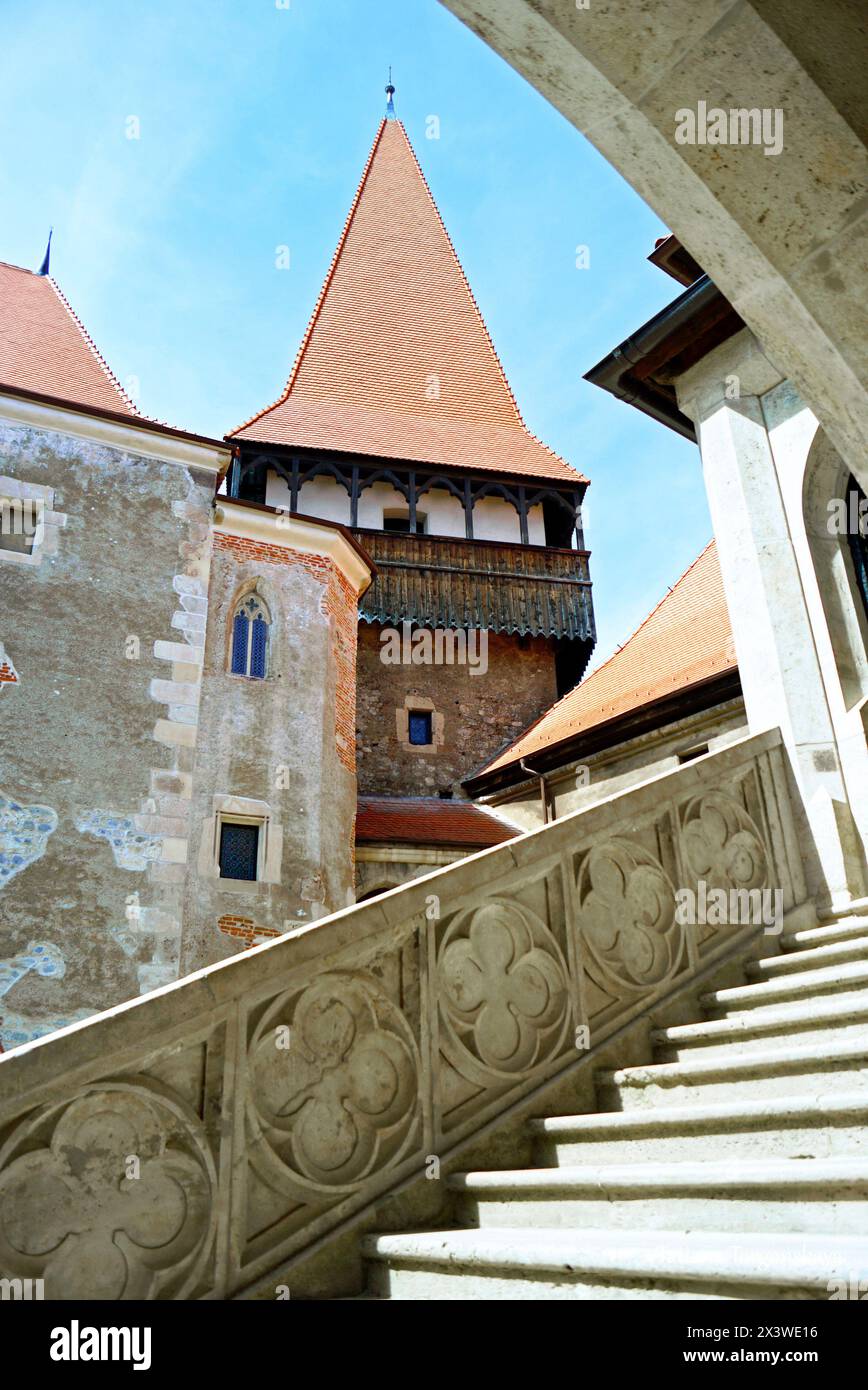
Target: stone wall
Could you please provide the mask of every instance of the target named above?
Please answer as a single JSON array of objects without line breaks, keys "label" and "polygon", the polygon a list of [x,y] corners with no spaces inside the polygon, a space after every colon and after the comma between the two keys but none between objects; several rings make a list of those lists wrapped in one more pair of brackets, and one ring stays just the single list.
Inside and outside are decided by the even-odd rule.
[{"label": "stone wall", "polygon": [[0,496],[42,513],[31,551],[0,548],[0,635],[4,664],[14,676],[0,687],[0,1040],[7,1049],[178,977],[182,885],[198,697],[196,642],[205,622],[211,502],[218,450],[165,438],[142,429],[89,422],[85,418],[8,402],[0,420]]},{"label": "stone wall", "polygon": [[[357,736],[359,792],[434,796],[441,788],[458,788],[461,781],[508,743],[557,699],[554,647],[548,639],[487,634],[487,670],[474,674],[471,664],[386,664],[382,659],[385,649],[379,625],[359,623],[358,658]],[[431,710],[435,741],[430,749],[409,745],[406,736],[406,719],[409,708]]]},{"label": "stone wall", "polygon": [[[239,511],[242,533],[248,520],[265,533],[230,534],[218,524],[214,539],[209,616],[204,655],[205,681],[194,780],[194,834],[186,881],[183,971],[187,973],[345,906],[353,898],[352,842],[356,800],[354,771],[356,592],[332,558],[296,548],[290,529],[280,530],[280,518]],[[253,591],[265,602],[271,619],[265,680],[231,673],[232,620],[239,600]],[[261,866],[256,882],[219,876],[220,817],[247,817],[259,823]]]}]

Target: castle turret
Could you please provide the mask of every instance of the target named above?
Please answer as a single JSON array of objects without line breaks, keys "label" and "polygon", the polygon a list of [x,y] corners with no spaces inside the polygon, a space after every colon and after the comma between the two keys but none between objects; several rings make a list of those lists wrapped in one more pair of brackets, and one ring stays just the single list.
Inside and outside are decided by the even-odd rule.
[{"label": "castle turret", "polygon": [[376,563],[378,576],[359,602],[358,767],[361,792],[444,795],[580,678],[596,639],[580,509],[588,479],[534,437],[527,429],[402,123],[389,117],[378,130],[338,246],[283,392],[228,437],[237,446],[229,481],[230,495],[347,525]]}]

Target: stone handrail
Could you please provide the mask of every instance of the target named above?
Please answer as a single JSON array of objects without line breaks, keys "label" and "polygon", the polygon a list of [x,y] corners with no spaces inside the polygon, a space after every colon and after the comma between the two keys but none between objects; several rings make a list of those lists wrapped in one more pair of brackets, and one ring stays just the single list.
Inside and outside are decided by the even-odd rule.
[{"label": "stone handrail", "polygon": [[576,1062],[578,1048],[594,1047],[733,944],[733,926],[681,925],[675,895],[679,888],[779,889],[784,912],[804,901],[805,890],[778,730],[745,739],[566,817],[0,1058],[0,1276],[44,1279],[46,1298],[228,1298],[253,1285],[376,1198],[480,1130],[509,1106]]}]

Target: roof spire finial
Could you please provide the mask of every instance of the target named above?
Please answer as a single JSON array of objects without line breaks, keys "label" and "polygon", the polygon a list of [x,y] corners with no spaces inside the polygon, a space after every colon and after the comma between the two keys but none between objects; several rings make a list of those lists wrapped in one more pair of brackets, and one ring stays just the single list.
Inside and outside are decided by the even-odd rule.
[{"label": "roof spire finial", "polygon": [[53,227],[51,227],[49,233],[48,241],[44,257],[40,268],[37,273],[41,276],[48,276],[50,272],[49,268],[50,262],[50,256],[51,242],[53,231]]},{"label": "roof spire finial", "polygon": [[395,88],[392,81],[392,70],[390,65],[389,70],[389,77],[388,84],[385,89],[387,97],[386,119],[394,119],[395,115],[394,100]]}]

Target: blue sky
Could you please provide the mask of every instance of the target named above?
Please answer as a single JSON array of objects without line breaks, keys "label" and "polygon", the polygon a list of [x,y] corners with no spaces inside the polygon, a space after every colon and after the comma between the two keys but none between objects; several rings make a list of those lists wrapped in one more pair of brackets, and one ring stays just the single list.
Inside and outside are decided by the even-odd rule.
[{"label": "blue sky", "polygon": [[[582,136],[496,55],[434,0],[289,0],[133,0],[4,0],[0,122],[0,260],[37,268],[53,223],[52,271],[120,379],[138,378],[142,410],[183,427],[218,437],[279,394],[318,292],[384,107],[387,70],[392,63],[398,113],[407,128],[530,429],[591,477],[586,520],[600,642],[594,664],[622,642],[703,547],[711,534],[697,449],[581,379],[583,372],[678,293],[678,286],[644,259],[666,227]],[[290,246],[291,269],[275,269],[275,247]],[[426,117],[439,116],[440,139],[426,139]],[[578,245],[589,246],[590,268],[576,269]],[[140,139],[127,139],[131,115],[139,121]]]}]

